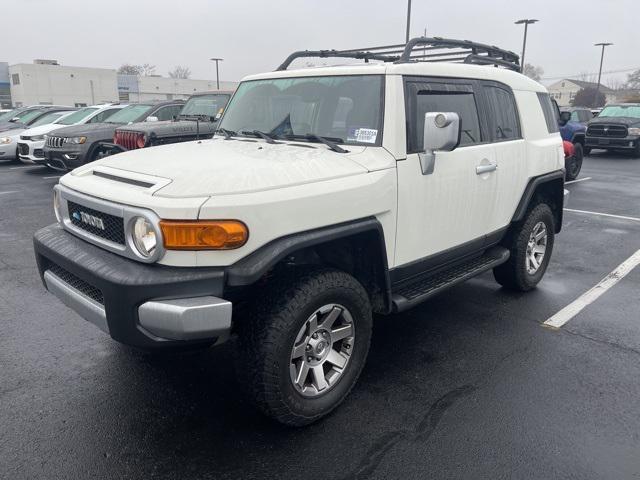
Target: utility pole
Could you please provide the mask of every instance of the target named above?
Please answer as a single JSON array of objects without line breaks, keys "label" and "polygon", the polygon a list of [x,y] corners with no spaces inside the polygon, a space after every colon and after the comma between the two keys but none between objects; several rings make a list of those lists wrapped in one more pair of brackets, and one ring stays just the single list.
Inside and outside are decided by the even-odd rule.
[{"label": "utility pole", "polygon": [[612,47],[613,43],[601,42],[603,43],[597,43],[593,45],[596,46],[600,46],[602,47],[600,64],[598,77],[598,81],[596,89],[596,95],[595,93],[596,98],[594,100],[594,104],[597,97],[598,93],[600,89],[601,77],[603,65],[604,53],[606,47],[611,45]]},{"label": "utility pole", "polygon": [[525,26],[524,31],[524,35],[522,51],[521,60],[521,72],[524,72],[525,64],[525,57],[526,45],[527,39],[528,25],[538,22],[538,19],[522,19],[515,22],[513,22],[517,25],[522,24]]},{"label": "utility pole", "polygon": [[224,60],[221,58],[212,58],[209,60],[214,61],[215,61],[216,67],[216,80],[217,90],[221,89],[220,88],[219,77],[219,62]]},{"label": "utility pole", "polygon": [[406,43],[408,43],[410,34],[410,27],[411,7],[411,0],[408,0],[407,12],[407,16],[406,35]]}]

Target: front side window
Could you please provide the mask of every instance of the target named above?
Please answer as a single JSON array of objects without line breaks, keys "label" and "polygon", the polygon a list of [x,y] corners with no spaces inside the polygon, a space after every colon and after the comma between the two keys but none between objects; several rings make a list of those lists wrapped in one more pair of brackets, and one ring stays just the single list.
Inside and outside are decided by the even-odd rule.
[{"label": "front side window", "polygon": [[209,117],[213,120],[222,111],[228,102],[231,95],[217,94],[198,95],[191,97],[185,104],[180,112],[180,117],[199,116]]},{"label": "front side window", "polygon": [[543,112],[548,132],[549,133],[555,133],[559,132],[559,124],[558,111],[557,107],[553,104],[548,93],[537,92],[537,96]]},{"label": "front side window", "polygon": [[111,116],[107,119],[106,123],[125,124],[137,121],[141,117],[149,112],[153,107],[152,105],[139,104],[128,106],[120,110],[116,113]]},{"label": "front side window", "polygon": [[514,97],[512,93],[504,88],[491,85],[485,85],[484,87],[491,110],[491,114],[488,120],[491,137],[492,141],[496,142],[512,140],[521,138],[519,120]]},{"label": "front side window", "polygon": [[299,136],[314,135],[328,138],[339,143],[359,145],[380,145],[382,140],[383,82],[383,75],[351,75],[347,76],[326,76],[254,80],[241,83],[227,108],[220,125],[221,129],[249,135],[254,131],[259,131],[275,137]]},{"label": "front side window", "polygon": [[461,137],[459,146],[462,147],[477,144],[482,142],[477,106],[472,85],[462,84],[428,83],[408,82],[406,90],[406,110],[408,131],[407,136],[407,152],[412,153],[424,151],[423,139],[425,114],[429,112],[456,112],[460,118]]},{"label": "front side window", "polygon": [[55,122],[56,124],[63,125],[73,125],[79,123],[91,114],[97,110],[97,108],[93,108],[84,108],[62,118]]}]

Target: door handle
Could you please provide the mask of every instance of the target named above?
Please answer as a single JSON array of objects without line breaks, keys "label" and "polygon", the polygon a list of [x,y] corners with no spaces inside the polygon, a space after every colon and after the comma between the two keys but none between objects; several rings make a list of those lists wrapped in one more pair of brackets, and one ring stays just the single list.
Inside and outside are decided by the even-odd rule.
[{"label": "door handle", "polygon": [[479,175],[495,171],[497,168],[497,164],[488,164],[484,165],[478,165],[476,168],[476,174]]}]

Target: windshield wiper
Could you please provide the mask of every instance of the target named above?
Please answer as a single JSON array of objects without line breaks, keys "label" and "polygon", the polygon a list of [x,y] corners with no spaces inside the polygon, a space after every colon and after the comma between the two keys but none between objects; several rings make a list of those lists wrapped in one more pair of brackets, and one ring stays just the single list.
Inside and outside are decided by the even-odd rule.
[{"label": "windshield wiper", "polygon": [[302,139],[310,141],[316,141],[324,144],[329,147],[333,151],[339,153],[348,153],[349,151],[339,146],[336,142],[342,143],[344,139],[338,138],[333,138],[325,137],[310,133],[304,135],[296,134],[290,135],[286,135],[283,137],[290,139]]},{"label": "windshield wiper", "polygon": [[223,128],[218,128],[216,132],[216,133],[219,132],[221,133],[225,136],[225,140],[229,140],[232,139],[233,136],[237,136],[237,133],[234,131]]},{"label": "windshield wiper", "polygon": [[255,130],[251,131],[242,131],[241,133],[244,135],[251,135],[264,139],[267,143],[271,144],[275,144],[279,142],[276,142],[270,135],[265,133],[258,130]]}]

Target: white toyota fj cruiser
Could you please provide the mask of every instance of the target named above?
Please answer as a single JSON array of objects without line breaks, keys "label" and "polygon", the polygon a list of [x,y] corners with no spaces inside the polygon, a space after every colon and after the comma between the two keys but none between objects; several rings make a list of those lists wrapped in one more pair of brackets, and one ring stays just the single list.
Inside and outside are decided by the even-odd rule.
[{"label": "white toyota fj cruiser", "polygon": [[[545,273],[562,222],[564,158],[555,109],[544,87],[520,74],[517,54],[474,42],[417,37],[406,44],[362,50],[296,52],[276,71],[244,78],[230,102],[213,139],[132,151],[87,164],[62,177],[53,194],[58,223],[36,232],[34,242],[38,265],[47,289],[70,307],[118,341],[145,349],[208,345],[238,336],[238,376],[259,408],[283,424],[305,425],[327,414],[343,400],[357,380],[368,353],[373,315],[405,311],[451,286],[491,269],[501,286],[524,291],[534,288]],[[289,64],[302,57],[364,59],[366,64],[287,70]]]}]

